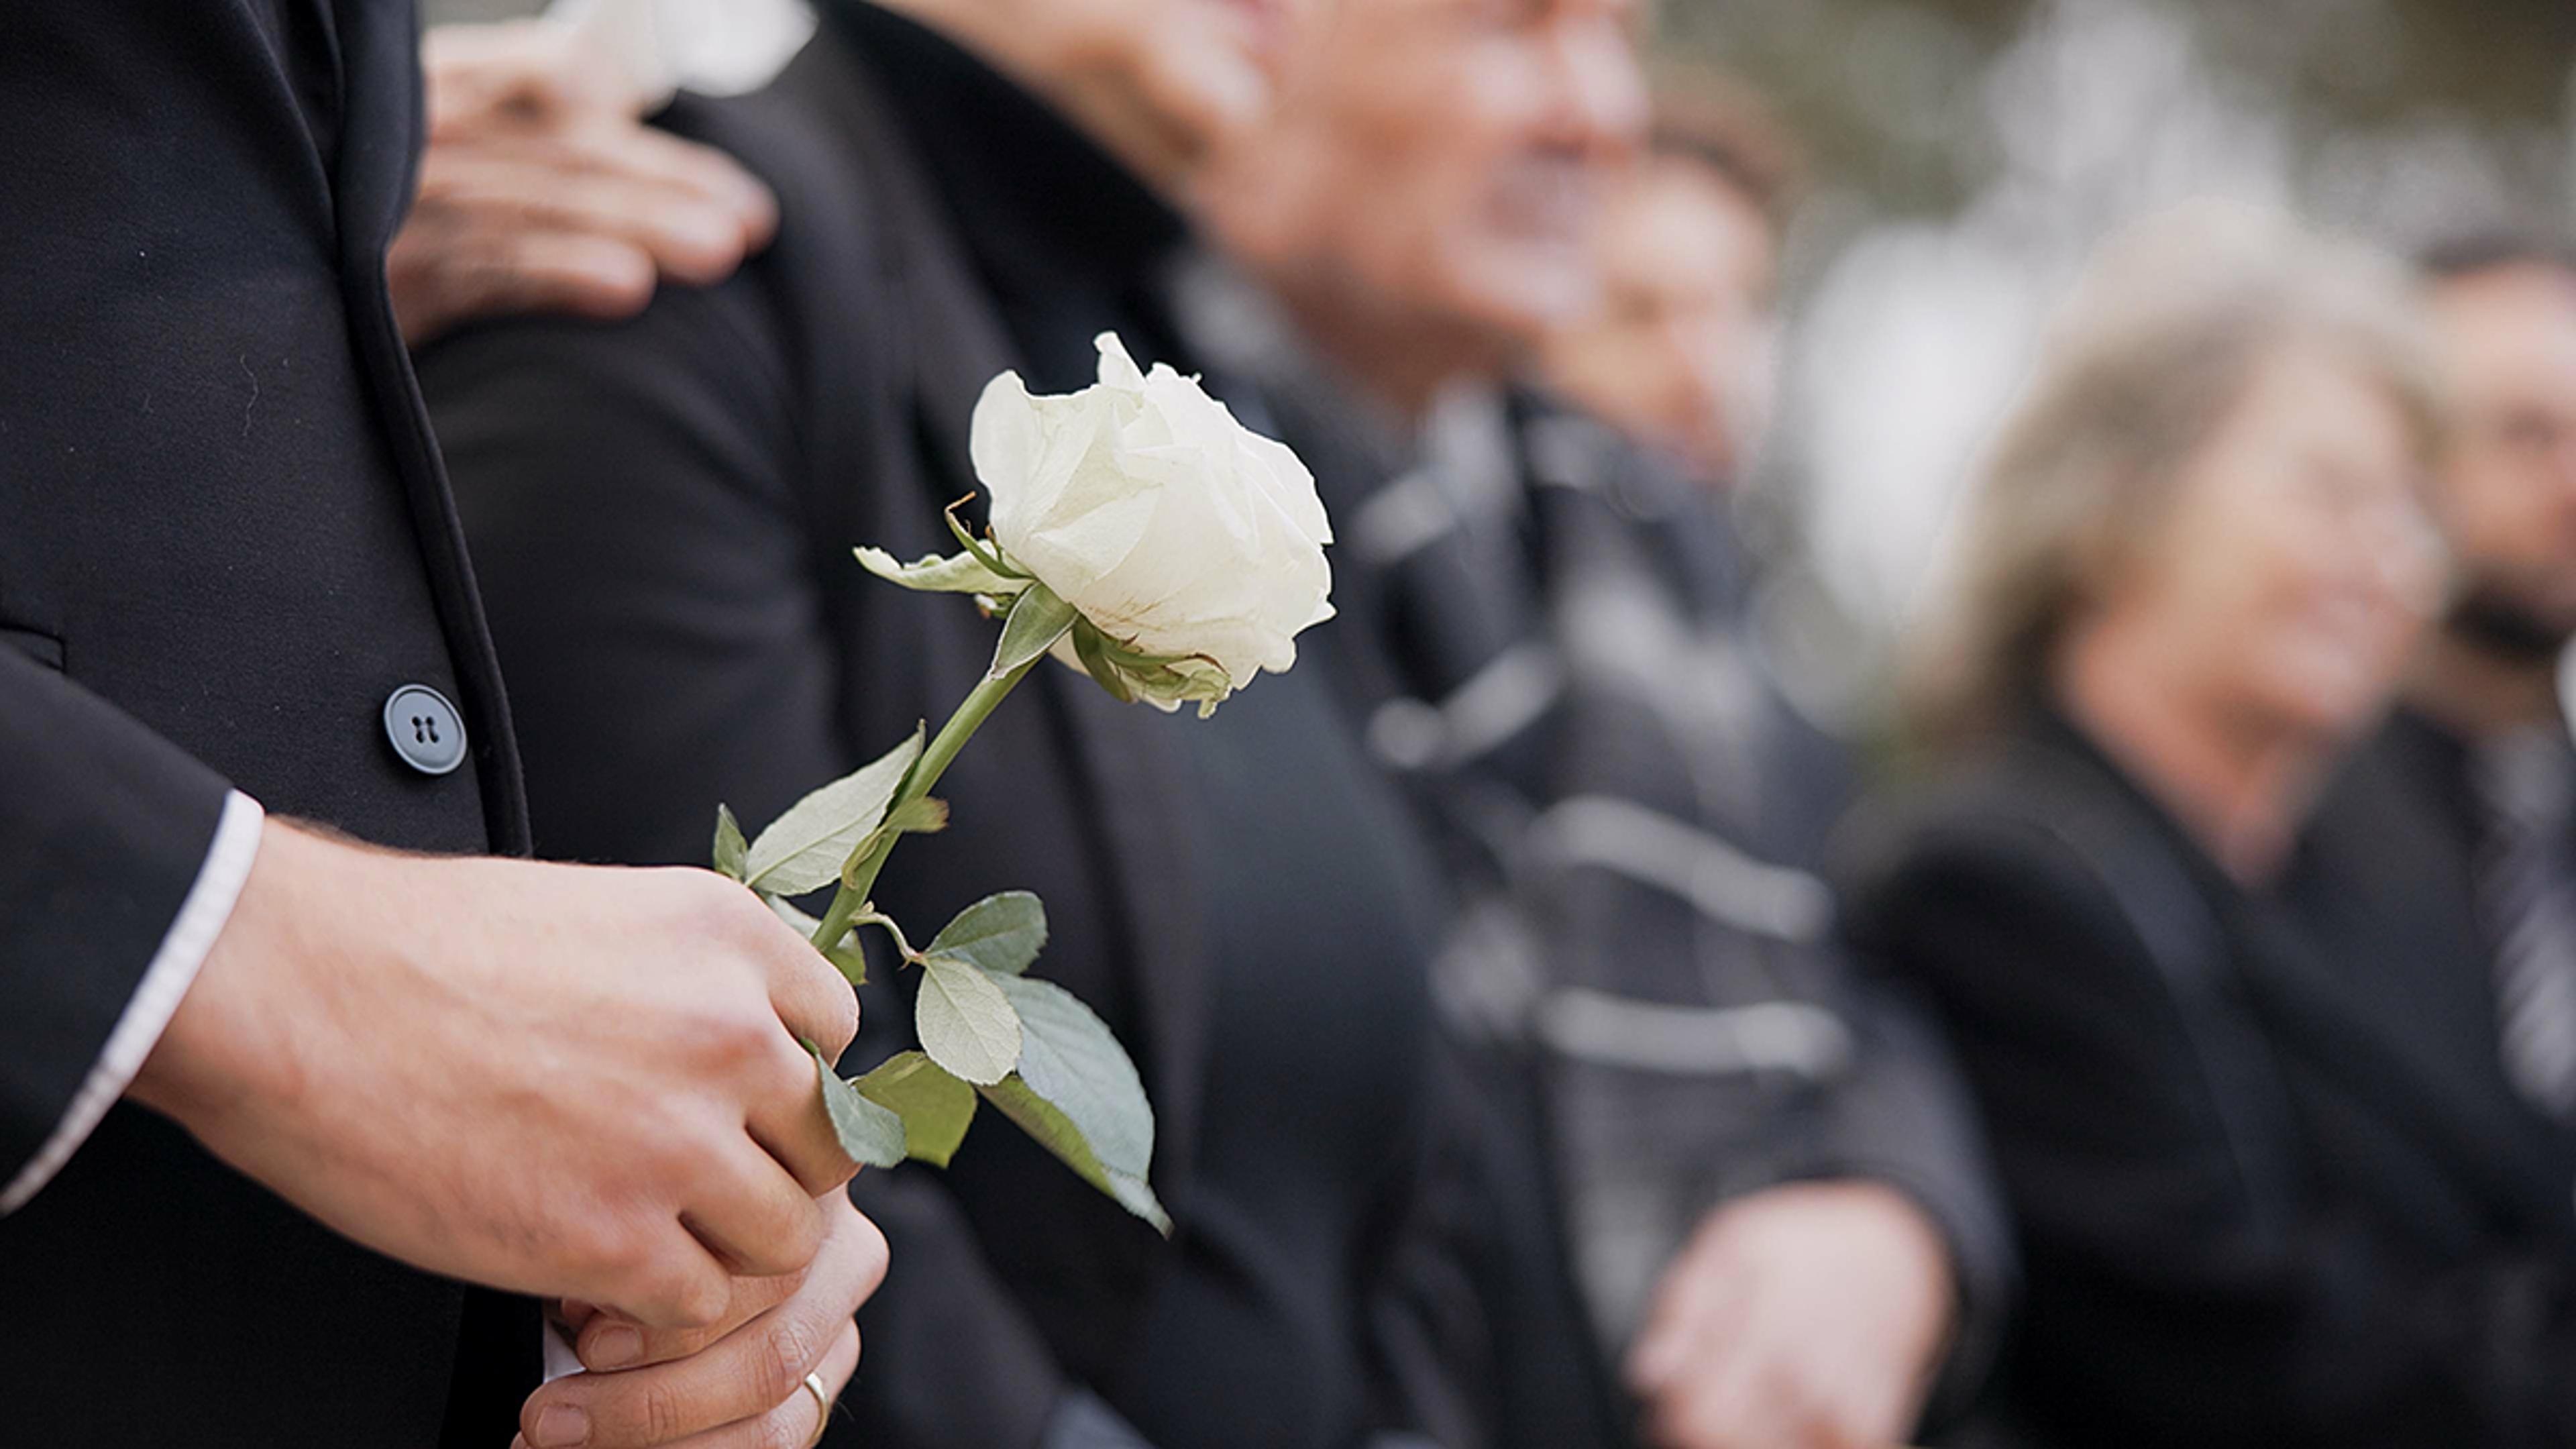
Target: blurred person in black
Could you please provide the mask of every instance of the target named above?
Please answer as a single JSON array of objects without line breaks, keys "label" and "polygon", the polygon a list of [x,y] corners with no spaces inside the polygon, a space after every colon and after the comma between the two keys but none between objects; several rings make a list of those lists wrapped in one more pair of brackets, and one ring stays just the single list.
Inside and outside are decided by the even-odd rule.
[{"label": "blurred person in black", "polygon": [[[969,492],[967,414],[990,376],[1015,367],[1042,393],[1089,382],[1096,334],[1115,329],[1139,357],[1200,371],[1167,296],[1194,243],[1176,209],[1210,143],[1264,100],[1263,50],[1282,13],[1229,0],[1023,5],[996,0],[833,1],[816,38],[769,89],[725,103],[683,98],[664,123],[742,159],[780,198],[778,240],[736,277],[708,290],[665,288],[634,322],[611,328],[540,319],[454,332],[421,362],[515,693],[540,851],[586,859],[698,860],[718,801],[757,820],[952,705],[984,671],[992,630],[956,601],[908,595],[866,578],[849,556],[858,541],[911,557],[941,545],[940,508]],[[865,1173],[855,1191],[892,1240],[896,1265],[865,1323],[871,1366],[834,1433],[871,1446],[1159,1446],[1164,1449],[1552,1442],[1480,1407],[1428,1345],[1402,1287],[1443,1259],[1419,1223],[1422,1180],[1451,1156],[1446,1101],[1435,1089],[1426,966],[1441,920],[1436,879],[1395,794],[1346,728],[1331,686],[1340,642],[1329,626],[1304,637],[1297,671],[1261,682],[1204,724],[1117,705],[1069,671],[1038,674],[942,784],[957,824],[897,857],[879,898],[905,918],[936,919],[996,884],[1038,889],[1054,920],[1045,971],[1095,1005],[1135,1048],[1161,1122],[1154,1174],[1180,1225],[1168,1245],[1012,1133],[979,1132],[947,1172]],[[1572,5],[1447,9],[1508,53],[1544,56]]]},{"label": "blurred person in black", "polygon": [[[1251,278],[1200,273],[1183,292],[1183,323],[1211,359],[1256,383],[1283,436],[1309,459],[1340,525],[1343,660],[1375,754],[1405,778],[1435,826],[1460,916],[1437,978],[1452,1026],[1476,1047],[1490,1098],[1510,1106],[1518,1145],[1554,1175],[1562,1220],[1521,1223],[1523,1251],[1574,1251],[1599,1342],[1627,1371],[1655,1443],[1693,1448],[1889,1443],[1908,1434],[1935,1384],[1973,1385],[2008,1298],[2008,1247],[1962,1088],[1938,1043],[1894,1000],[1856,986],[1825,934],[1833,902],[1813,870],[1850,773],[1838,747],[1787,704],[1750,628],[1754,565],[1708,487],[1522,385],[1549,339],[1590,326],[1600,300],[1596,222],[1647,120],[1625,7],[1591,6],[1554,61],[1571,84],[1547,90],[1477,38],[1471,5],[1327,0],[1289,48],[1271,124],[1220,151],[1202,186],[1206,216]],[[1689,212],[1678,248],[1650,236],[1623,283],[1682,292],[1735,323],[1682,349],[1720,374],[1758,371],[1769,309],[1767,216],[1730,258],[1694,254],[1701,214]],[[1570,1365],[1518,1365],[1503,1377],[1567,1374]]]},{"label": "blurred person in black", "polygon": [[2388,925],[2390,896],[2347,893],[2328,923],[2301,909],[2333,853],[2303,832],[2340,756],[2378,721],[2437,602],[2442,559],[2420,493],[2442,429],[2433,352],[2401,278],[2386,263],[2252,215],[2194,210],[2148,228],[2099,264],[2053,342],[1973,504],[1954,605],[1915,682],[1926,722],[1970,758],[1876,844],[1849,926],[1859,946],[1933,992],[1979,1092],[2023,1239],[2027,1309],[2006,1360],[2003,1395],[2048,1442],[2093,1446],[2499,1446],[2565,1443],[2565,1328],[2538,1287],[2565,1246],[2574,1173],[2560,1139],[2423,1005],[2479,984]]}]

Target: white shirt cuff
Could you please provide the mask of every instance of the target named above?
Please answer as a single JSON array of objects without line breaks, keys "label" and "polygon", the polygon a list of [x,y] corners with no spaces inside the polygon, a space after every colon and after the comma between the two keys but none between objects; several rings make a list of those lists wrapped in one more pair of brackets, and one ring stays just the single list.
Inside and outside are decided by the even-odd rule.
[{"label": "white shirt cuff", "polygon": [[542,1381],[547,1383],[585,1371],[573,1344],[563,1329],[549,1317],[542,1324]]},{"label": "white shirt cuff", "polygon": [[66,1164],[126,1090],[158,1042],[227,923],[256,858],[265,814],[253,799],[235,790],[226,797],[212,842],[194,882],[95,1063],[52,1135],[0,1193],[0,1216],[13,1212],[33,1198]]}]

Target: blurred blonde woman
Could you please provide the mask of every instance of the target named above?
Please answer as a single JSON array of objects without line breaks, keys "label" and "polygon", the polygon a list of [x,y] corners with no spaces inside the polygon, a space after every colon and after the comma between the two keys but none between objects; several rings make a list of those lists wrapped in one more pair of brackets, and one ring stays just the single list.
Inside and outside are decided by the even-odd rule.
[{"label": "blurred blonde woman", "polygon": [[1990,1123],[2027,1254],[2027,1307],[1998,1392],[2045,1444],[2129,1446],[2478,1446],[2558,1442],[2536,1431],[2535,1400],[2567,1377],[2515,1239],[2531,1209],[2507,1160],[2533,1144],[2501,1140],[2456,1106],[2452,1076],[2405,1014],[2371,1009],[2435,964],[2390,949],[2320,950],[2302,900],[2303,824],[2347,748],[2378,719],[2441,593],[2445,568],[2419,495],[2442,436],[2440,394],[2406,281],[2392,262],[2265,215],[2201,208],[2158,221],[2112,247],[2074,300],[1972,503],[1959,583],[1913,675],[1919,724],[1957,758],[1957,775],[1882,836],[1850,923],[1861,948],[1927,990],[1954,1034]]}]

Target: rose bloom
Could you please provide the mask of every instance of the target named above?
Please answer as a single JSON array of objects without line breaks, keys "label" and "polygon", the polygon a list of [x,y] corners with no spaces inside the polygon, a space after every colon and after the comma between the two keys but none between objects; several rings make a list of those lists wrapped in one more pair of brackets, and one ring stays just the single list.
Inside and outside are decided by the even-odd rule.
[{"label": "rose bloom", "polygon": [[[1310,473],[1288,447],[1245,428],[1195,381],[1162,364],[1142,372],[1113,333],[1100,336],[1098,384],[1066,397],[1033,396],[1014,372],[988,384],[972,418],[971,451],[976,472],[990,494],[990,531],[1006,558],[1062,598],[1107,639],[1137,655],[1163,660],[1203,660],[1224,674],[1222,688],[1244,688],[1259,671],[1284,672],[1296,661],[1295,635],[1332,615],[1330,569],[1322,550],[1332,535]],[[1146,691],[1157,705],[1178,703]]]}]

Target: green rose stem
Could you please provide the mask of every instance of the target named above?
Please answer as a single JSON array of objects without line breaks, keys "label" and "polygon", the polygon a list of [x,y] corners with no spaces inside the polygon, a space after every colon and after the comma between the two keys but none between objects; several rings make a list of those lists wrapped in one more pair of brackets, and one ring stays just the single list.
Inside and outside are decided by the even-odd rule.
[{"label": "green rose stem", "polygon": [[[886,810],[890,820],[900,808],[927,795],[967,742],[1006,696],[1047,656],[1042,654],[1003,675],[988,675],[976,685],[915,762]],[[837,945],[867,905],[874,883],[902,834],[889,830],[839,887],[812,940],[817,949],[828,950]]]}]

